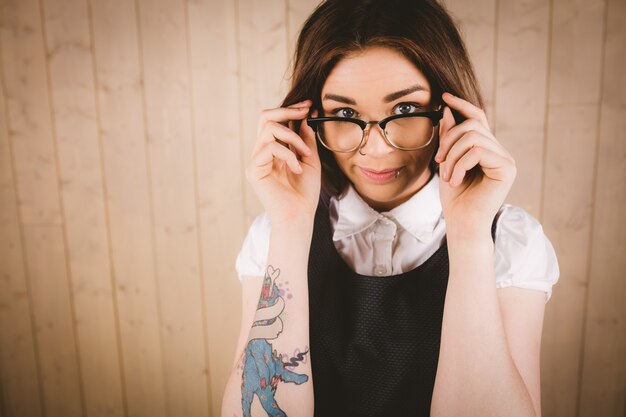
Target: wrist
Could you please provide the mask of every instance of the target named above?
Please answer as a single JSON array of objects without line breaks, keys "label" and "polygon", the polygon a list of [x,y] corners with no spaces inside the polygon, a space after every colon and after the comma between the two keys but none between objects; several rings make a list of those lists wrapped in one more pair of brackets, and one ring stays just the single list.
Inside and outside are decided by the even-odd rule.
[{"label": "wrist", "polygon": [[448,242],[474,243],[483,242],[489,242],[493,243],[493,239],[491,233],[491,226],[480,226],[476,225],[468,226],[451,226],[446,225],[446,233]]},{"label": "wrist", "polygon": [[479,216],[468,213],[464,213],[464,215],[456,216],[447,215],[444,213],[446,233],[449,238],[469,240],[484,238],[486,236],[491,236],[491,230],[493,223],[494,217],[481,215]]},{"label": "wrist", "polygon": [[489,268],[493,268],[495,245],[489,233],[471,234],[455,233],[447,237],[447,243],[449,259],[450,276],[472,274],[472,271],[479,272],[479,275],[486,273],[485,266]]},{"label": "wrist", "polygon": [[271,215],[268,211],[268,216],[270,223],[273,227],[285,229],[298,228],[309,228],[313,229],[313,222],[315,219],[315,212],[307,213],[300,213],[288,215],[283,214],[277,215]]},{"label": "wrist", "polygon": [[285,219],[270,221],[272,233],[284,237],[295,237],[300,236],[309,238],[312,236],[314,224],[314,218],[307,216],[303,216],[297,218]]}]

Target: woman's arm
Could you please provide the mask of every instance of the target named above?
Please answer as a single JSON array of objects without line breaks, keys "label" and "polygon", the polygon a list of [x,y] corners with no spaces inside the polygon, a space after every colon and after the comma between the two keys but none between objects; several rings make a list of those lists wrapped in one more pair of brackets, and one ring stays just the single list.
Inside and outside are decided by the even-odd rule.
[{"label": "woman's arm", "polygon": [[239,359],[229,378],[223,397],[222,417],[283,415],[313,416],[313,386],[309,348],[309,313],[307,268],[314,221],[307,217],[297,221],[279,222],[272,226],[266,271],[259,296],[254,302],[255,314],[253,327],[240,330],[247,333],[246,343],[235,352]]},{"label": "woman's arm", "polygon": [[260,115],[257,133],[258,137],[250,162],[245,171],[247,178],[268,214],[272,226],[265,273],[256,305],[254,320],[250,329],[244,321],[241,332],[249,331],[247,337],[240,335],[241,346],[236,353],[241,359],[231,374],[225,390],[222,405],[222,416],[260,416],[313,415],[313,391],[309,342],[308,263],[315,214],[321,189],[321,167],[314,131],[305,123],[301,123],[298,133],[285,126],[285,122],[306,119],[313,100],[307,99],[290,106],[263,110]]},{"label": "woman's arm", "polygon": [[[536,416],[533,400],[510,352],[495,283],[494,258],[494,245],[488,228],[479,232],[466,229],[462,232],[448,229],[448,243],[450,270],[444,309],[439,361],[431,408],[432,417],[443,416]],[[529,341],[529,346],[534,346],[533,341]]]},{"label": "woman's arm", "polygon": [[[536,303],[536,294],[516,294],[521,306],[500,306],[495,283],[494,244],[490,234],[492,223],[510,190],[517,173],[515,160],[491,132],[485,112],[473,103],[445,92],[441,97],[450,108],[446,108],[440,126],[440,146],[434,159],[440,163],[440,196],[447,229],[450,270],[443,317],[439,364],[435,381],[431,409],[432,416],[512,416],[535,417],[539,403],[537,382],[539,378],[538,337],[541,333],[541,322],[538,318],[545,306]],[[524,313],[530,318],[527,326],[521,328],[515,327],[516,319]],[[466,119],[457,124],[450,109],[456,110]],[[520,339],[526,339],[526,346],[520,345]]]}]

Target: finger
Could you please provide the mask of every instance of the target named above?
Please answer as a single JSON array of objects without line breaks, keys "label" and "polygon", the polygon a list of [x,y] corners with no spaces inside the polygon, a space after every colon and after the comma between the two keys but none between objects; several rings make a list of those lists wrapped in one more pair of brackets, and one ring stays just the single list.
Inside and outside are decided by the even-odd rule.
[{"label": "finger", "polygon": [[440,161],[440,168],[445,179],[445,173],[451,172],[444,167],[452,167],[460,157],[466,152],[473,147],[480,146],[505,156],[511,157],[505,148],[500,144],[492,140],[488,137],[485,137],[483,133],[471,130],[462,134],[460,139],[450,145],[449,141],[446,146],[451,146],[450,150],[443,157],[435,159]]},{"label": "finger", "polygon": [[440,140],[445,136],[450,129],[454,127],[456,123],[453,115],[450,109],[446,106],[444,109],[443,116],[440,122],[439,127],[439,136]]},{"label": "finger", "polygon": [[312,104],[312,100],[310,99],[306,99],[296,103],[295,103],[285,107],[293,108],[291,107],[298,107],[309,106]]},{"label": "finger", "polygon": [[454,147],[455,143],[468,132],[473,131],[477,132],[489,139],[495,143],[499,143],[492,133],[488,130],[479,122],[475,119],[468,119],[453,127],[442,137],[441,136],[438,150],[435,159],[438,163],[448,159],[447,154],[452,147]]},{"label": "finger", "polygon": [[471,149],[462,156],[454,166],[451,174],[449,184],[453,187],[461,184],[467,172],[477,165],[480,165],[481,169],[486,176],[494,180],[499,180],[503,181],[508,179],[511,175],[515,175],[515,166],[511,159],[488,149],[477,146]]},{"label": "finger", "polygon": [[491,151],[510,158],[510,156],[507,151],[498,144],[485,137],[480,133],[473,131],[465,133],[452,147],[445,160],[440,166],[441,174],[444,180],[448,179],[451,172],[451,167],[454,167],[458,160],[472,148],[479,147],[487,149]]},{"label": "finger", "polygon": [[486,115],[483,110],[471,103],[461,98],[446,92],[442,96],[445,102],[451,107],[458,111],[467,118],[474,118],[481,122],[489,130],[489,124],[487,120]]},{"label": "finger", "polygon": [[302,168],[294,153],[276,142],[272,142],[263,147],[259,153],[254,156],[251,166],[251,173],[253,178],[257,180],[261,179],[270,174],[274,168],[275,161],[279,161],[287,164],[294,173],[302,173]]},{"label": "finger", "polygon": [[311,154],[311,149],[307,146],[301,137],[288,127],[272,121],[266,124],[264,130],[262,131],[258,142],[259,146],[263,146],[268,143],[275,141],[285,147],[292,150],[296,149],[298,154],[307,155]]},{"label": "finger", "polygon": [[[315,166],[319,165],[319,159],[317,143],[315,133],[313,129],[308,125],[306,119],[304,119],[301,124],[299,129],[300,136],[304,142],[312,151],[310,154],[302,156],[302,163],[309,164]],[[314,110],[311,115],[311,117],[317,117],[318,112]]]},{"label": "finger", "polygon": [[283,122],[287,122],[290,120],[296,120],[301,119],[308,113],[310,105],[310,100],[306,100],[303,105],[291,107],[282,107],[262,110],[259,119],[257,130],[257,137],[260,136],[261,132],[268,121]]}]

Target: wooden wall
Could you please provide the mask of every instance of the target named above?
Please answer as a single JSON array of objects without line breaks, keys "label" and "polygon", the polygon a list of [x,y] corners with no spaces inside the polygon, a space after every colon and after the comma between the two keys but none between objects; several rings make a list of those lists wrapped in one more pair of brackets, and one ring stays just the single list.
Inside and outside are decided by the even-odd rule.
[{"label": "wooden wall", "polygon": [[[299,27],[318,2],[311,0],[0,0],[0,417],[144,416],[155,417],[218,416],[222,392],[233,358],[240,317],[240,286],[233,266],[250,222],[263,209],[243,176],[254,143],[259,110],[278,106],[287,90],[291,55]],[[474,0],[446,0],[468,43],[486,97],[488,117],[497,135],[518,161],[518,177],[508,200],[540,219],[559,256],[561,277],[547,306],[542,349],[542,400],[544,417],[625,416],[626,408],[626,229],[621,214],[626,201],[626,2],[622,0]]]}]

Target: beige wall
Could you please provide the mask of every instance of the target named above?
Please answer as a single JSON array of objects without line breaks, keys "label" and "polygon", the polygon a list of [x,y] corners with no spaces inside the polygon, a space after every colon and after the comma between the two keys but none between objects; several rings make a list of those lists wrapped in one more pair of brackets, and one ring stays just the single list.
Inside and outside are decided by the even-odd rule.
[{"label": "beige wall", "polygon": [[[303,0],[134,0],[0,0],[0,417],[122,416],[174,417],[218,415],[222,390],[232,361],[240,317],[239,283],[233,265],[250,222],[263,209],[242,174],[254,144],[259,110],[278,106],[289,82],[285,79],[297,30],[317,1]],[[547,307],[542,352],[542,399],[544,416],[624,416],[626,400],[626,231],[621,214],[626,203],[626,84],[623,77],[626,60],[626,5],[624,0],[528,0],[447,0],[467,40],[488,103],[487,112],[496,134],[518,161],[518,177],[508,200],[540,219],[560,259],[561,278]]]}]

